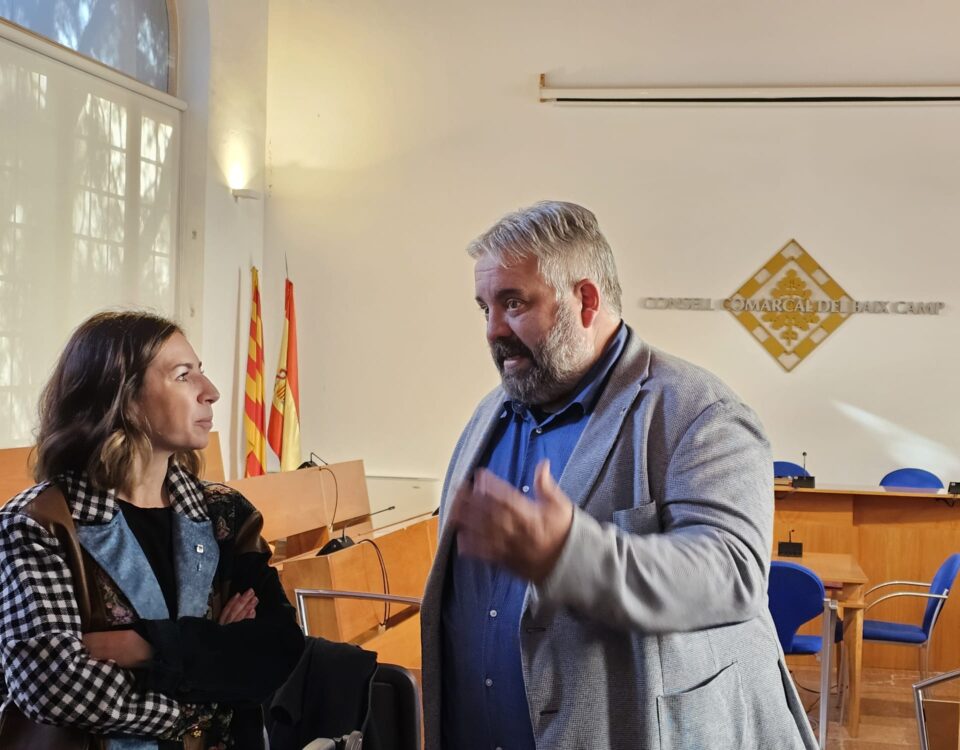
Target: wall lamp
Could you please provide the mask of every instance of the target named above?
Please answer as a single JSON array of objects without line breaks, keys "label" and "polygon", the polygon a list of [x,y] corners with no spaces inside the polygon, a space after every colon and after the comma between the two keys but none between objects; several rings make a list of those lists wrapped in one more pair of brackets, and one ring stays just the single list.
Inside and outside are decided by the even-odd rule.
[{"label": "wall lamp", "polygon": [[239,199],[260,200],[261,198],[261,193],[252,189],[231,189],[231,193],[234,198],[235,202],[239,202]]}]

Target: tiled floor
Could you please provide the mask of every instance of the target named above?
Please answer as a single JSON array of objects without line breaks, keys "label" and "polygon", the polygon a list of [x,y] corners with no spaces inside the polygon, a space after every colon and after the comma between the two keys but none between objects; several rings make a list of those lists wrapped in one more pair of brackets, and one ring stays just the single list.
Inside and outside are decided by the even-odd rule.
[{"label": "tiled floor", "polygon": [[[863,675],[860,730],[858,738],[851,738],[845,728],[839,725],[839,711],[836,705],[836,695],[832,696],[830,710],[830,723],[828,735],[828,750],[891,750],[895,748],[919,748],[919,743],[912,685],[919,680],[918,672],[865,669]],[[816,686],[819,678],[818,667],[795,667],[791,670],[800,685]],[[936,690],[935,698],[960,700],[960,681],[956,681]],[[808,707],[815,730],[818,710],[816,694],[800,689],[801,698]]]}]

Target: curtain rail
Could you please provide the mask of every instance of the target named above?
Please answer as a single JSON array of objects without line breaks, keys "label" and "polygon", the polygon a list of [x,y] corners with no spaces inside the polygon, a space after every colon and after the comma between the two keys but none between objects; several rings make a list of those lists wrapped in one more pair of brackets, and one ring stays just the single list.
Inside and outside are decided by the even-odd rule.
[{"label": "curtain rail", "polygon": [[841,103],[883,103],[960,102],[960,85],[870,86],[796,86],[762,87],[747,86],[737,87],[632,87],[610,88],[559,87],[547,85],[546,74],[540,74],[539,95],[541,102],[561,104],[665,104],[674,103],[716,104],[754,104],[807,103],[818,104]]}]

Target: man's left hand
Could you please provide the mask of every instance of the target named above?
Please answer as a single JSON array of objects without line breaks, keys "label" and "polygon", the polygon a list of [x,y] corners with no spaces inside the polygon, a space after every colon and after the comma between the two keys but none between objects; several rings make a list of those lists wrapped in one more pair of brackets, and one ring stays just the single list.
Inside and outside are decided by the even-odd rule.
[{"label": "man's left hand", "polygon": [[573,517],[573,504],[552,478],[547,460],[537,466],[534,483],[535,499],[532,501],[509,484],[485,469],[478,470],[472,482],[468,481],[459,487],[452,503],[450,521],[458,532],[457,542],[459,553],[504,566],[517,575],[536,584],[541,583],[554,568],[569,534]]}]

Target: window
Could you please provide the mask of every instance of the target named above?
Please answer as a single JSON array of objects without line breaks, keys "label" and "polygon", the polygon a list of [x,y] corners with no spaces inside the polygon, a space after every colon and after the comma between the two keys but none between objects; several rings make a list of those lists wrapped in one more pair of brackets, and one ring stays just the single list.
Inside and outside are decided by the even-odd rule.
[{"label": "window", "polygon": [[0,0],[0,17],[119,71],[161,91],[172,91],[173,81],[170,72],[172,67],[170,11],[167,0]]}]

